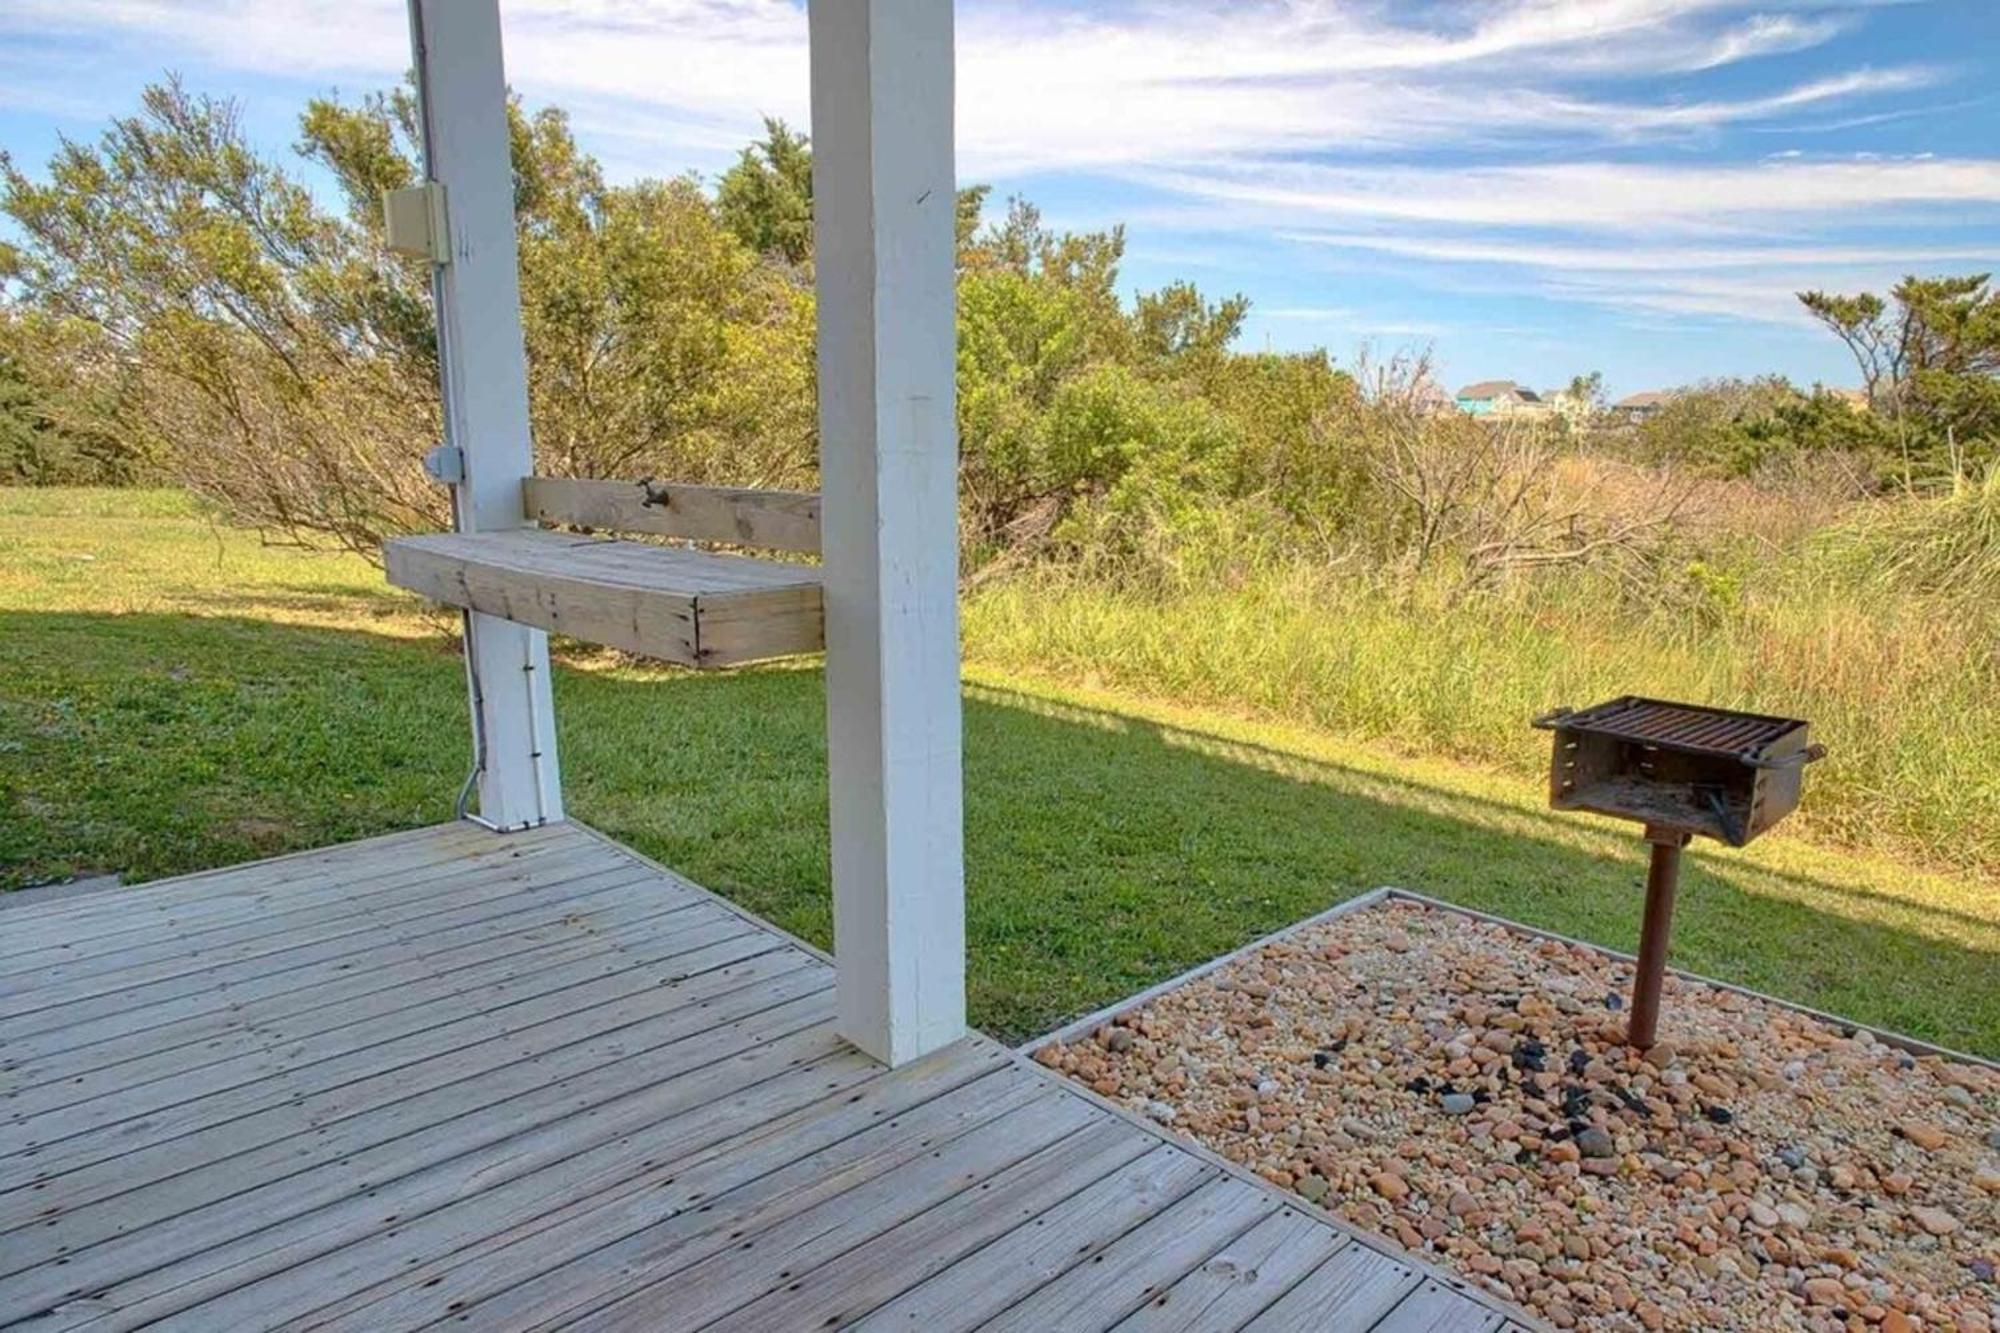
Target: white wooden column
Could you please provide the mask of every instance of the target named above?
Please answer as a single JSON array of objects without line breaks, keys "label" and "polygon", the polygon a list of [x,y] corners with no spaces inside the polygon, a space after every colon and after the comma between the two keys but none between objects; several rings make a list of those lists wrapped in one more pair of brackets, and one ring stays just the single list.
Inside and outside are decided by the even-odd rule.
[{"label": "white wooden column", "polygon": [[[465,532],[527,526],[521,483],[533,470],[501,33],[497,0],[409,0],[427,176],[444,186],[450,258],[434,270],[446,442],[461,451],[465,478],[456,495],[456,527]],[[470,615],[465,653],[475,729],[484,742],[478,792],[480,817],[503,829],[524,828],[563,818],[546,633],[475,612]]]},{"label": "white wooden column", "polygon": [[839,1029],[855,1046],[893,1065],[908,1062],[964,1034],[963,830],[957,601],[953,100],[953,28],[951,0],[810,0],[812,121],[832,852]]}]

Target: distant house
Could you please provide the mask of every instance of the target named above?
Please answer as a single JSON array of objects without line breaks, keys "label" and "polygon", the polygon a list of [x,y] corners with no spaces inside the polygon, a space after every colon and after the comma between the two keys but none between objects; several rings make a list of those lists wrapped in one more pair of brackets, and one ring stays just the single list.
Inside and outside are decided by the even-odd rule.
[{"label": "distant house", "polygon": [[1673,393],[1665,391],[1645,391],[1630,395],[1615,402],[1612,406],[1613,412],[1632,422],[1643,421],[1655,415],[1673,399]]},{"label": "distant house", "polygon": [[1868,412],[1872,410],[1871,402],[1868,394],[1864,389],[1830,388],[1823,386],[1816,386],[1816,391],[1841,402],[1856,412]]},{"label": "distant house", "polygon": [[1473,416],[1539,415],[1546,411],[1546,405],[1537,393],[1512,381],[1482,381],[1460,388],[1454,400],[1458,408]]}]

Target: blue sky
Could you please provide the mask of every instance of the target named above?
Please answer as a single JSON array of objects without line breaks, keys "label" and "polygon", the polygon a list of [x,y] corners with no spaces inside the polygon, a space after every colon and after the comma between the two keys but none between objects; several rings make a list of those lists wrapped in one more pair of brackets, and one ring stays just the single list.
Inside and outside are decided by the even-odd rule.
[{"label": "blue sky", "polygon": [[[1547,388],[1594,368],[1616,395],[1716,376],[1778,371],[1801,381],[1855,382],[1839,345],[1802,318],[1790,293],[1806,288],[1882,289],[1902,274],[2000,269],[2000,0],[1438,0],[1000,4],[959,3],[958,136],[962,177],[1034,199],[1057,226],[1129,225],[1128,289],[1183,278],[1252,298],[1251,347],[1431,348],[1445,383],[1504,377]],[[407,64],[407,27],[399,0],[9,0],[0,10],[0,144],[33,169],[62,135],[89,136],[168,69],[198,90],[236,97],[257,140],[283,153],[304,97],[334,89],[353,95],[394,82]],[[529,101],[568,107],[583,141],[617,178],[722,169],[768,113],[806,124],[808,97],[803,8],[789,0],[504,0],[510,79]]]}]

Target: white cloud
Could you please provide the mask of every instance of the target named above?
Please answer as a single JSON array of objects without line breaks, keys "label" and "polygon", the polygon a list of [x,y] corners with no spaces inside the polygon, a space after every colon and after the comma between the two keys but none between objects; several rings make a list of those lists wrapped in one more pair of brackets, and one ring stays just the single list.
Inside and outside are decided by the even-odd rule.
[{"label": "white cloud", "polygon": [[[1752,163],[1703,163],[1695,152],[1663,165],[1596,159],[1654,141],[1697,151],[1731,128],[1809,132],[1917,115],[1894,95],[1948,81],[1938,66],[1823,67],[1754,83],[1755,92],[1666,98],[1658,88],[1704,88],[1702,72],[1823,46],[1858,26],[1875,0],[1448,0],[1419,8],[1396,0],[1108,0],[1095,9],[960,0],[957,127],[962,175],[991,181],[1061,170],[1151,191],[1115,209],[1157,236],[1308,239],[1317,253],[1402,261],[1423,280],[1446,274],[1468,292],[1486,265],[1513,289],[1584,302],[1734,318],[1791,318],[1791,286],[1872,284],[1901,264],[1997,259],[1992,207],[2000,202],[2000,159],[1824,159],[1777,155]],[[503,0],[510,80],[531,99],[569,106],[586,141],[619,177],[722,166],[770,114],[807,125],[808,65],[803,0]],[[302,83],[377,86],[399,79],[410,60],[403,0],[0,0],[0,40],[26,51],[80,49],[143,71],[188,63]],[[1954,228],[1970,242],[1903,247],[1829,243],[1827,228],[1914,221]],[[1259,312],[1278,321],[1336,321],[1349,312],[1300,304]],[[1395,164],[1438,149],[1494,163],[1446,168]],[[1430,330],[1408,322],[1376,325],[1378,332]],[[99,85],[86,77],[68,84],[81,99]]]},{"label": "white cloud", "polygon": [[1566,244],[1509,239],[1469,239],[1421,235],[1314,232],[1285,233],[1283,239],[1342,249],[1365,250],[1411,258],[1456,263],[1489,264],[1556,270],[1645,273],[1746,268],[1818,268],[1861,265],[1887,266],[1936,264],[1992,259],[2000,249],[2000,242],[1937,246],[1742,245],[1706,248],[1675,245],[1639,245]]},{"label": "white cloud", "polygon": [[[1119,0],[1091,13],[987,2],[960,5],[958,133],[966,173],[989,177],[1053,169],[1442,144],[1556,133],[1587,138],[1681,135],[1906,88],[1933,77],[1922,69],[1844,71],[1754,98],[1674,104],[1609,101],[1565,90],[1579,76],[1680,74],[1821,44],[1845,29],[1853,11],[1766,15],[1745,0],[1514,0],[1413,12],[1367,0],[1266,0],[1164,4]],[[806,122],[808,73],[803,9],[797,0],[505,0],[510,77],[528,94],[628,125],[631,138],[653,140],[663,164],[712,158],[716,142],[744,140],[766,113]],[[0,33],[104,35],[161,64],[189,58],[280,77],[395,79],[408,63],[406,23],[398,0],[11,0]]]},{"label": "white cloud", "polygon": [[1237,217],[1280,226],[1330,217],[1604,232],[1741,232],[1782,222],[1822,226],[1830,217],[1853,222],[1855,210],[1883,210],[1906,205],[1948,208],[2000,203],[2000,159],[1889,159],[1862,161],[1785,161],[1699,166],[1588,162],[1456,169],[1321,165],[1293,162],[1219,164],[1197,169],[1138,169],[1130,177],[1166,191],[1227,205]]}]

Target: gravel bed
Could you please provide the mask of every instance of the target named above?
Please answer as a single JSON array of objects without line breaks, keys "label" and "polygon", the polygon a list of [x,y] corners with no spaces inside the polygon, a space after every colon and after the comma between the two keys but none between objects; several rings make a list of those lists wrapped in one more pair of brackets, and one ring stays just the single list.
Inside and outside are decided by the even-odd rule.
[{"label": "gravel bed", "polygon": [[1472,1278],[1565,1329],[2000,1329],[2000,1073],[1986,1066],[1919,1056],[1768,1002],[1669,976],[1659,1045],[1641,1056],[1622,1043],[1630,966],[1589,948],[1553,942],[1420,904],[1394,900],[1305,929],[1121,1014],[1083,1038],[1040,1047],[1035,1058],[1340,1216]]}]

